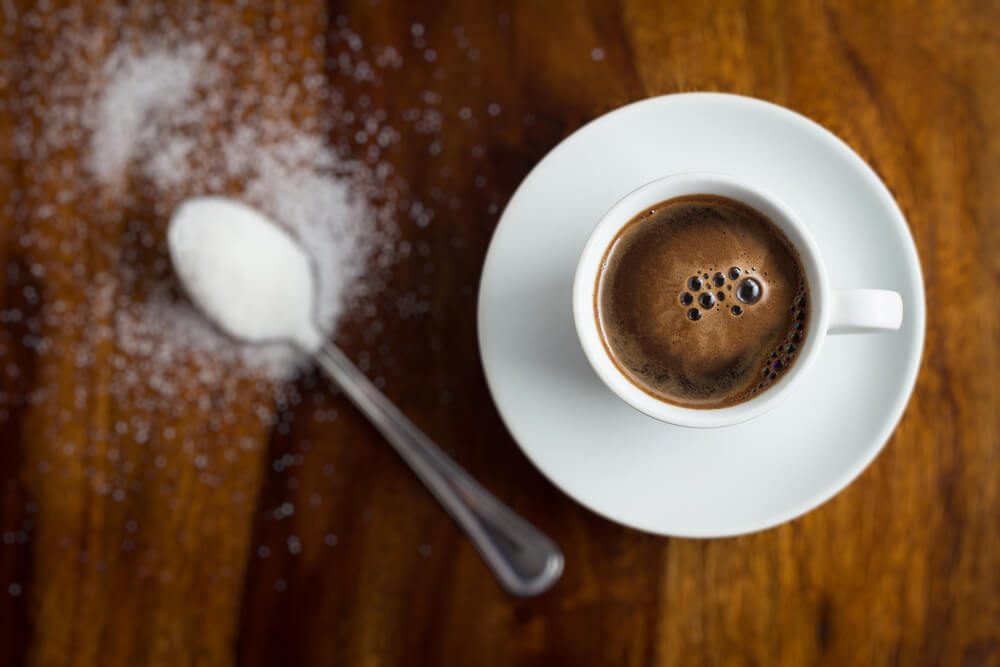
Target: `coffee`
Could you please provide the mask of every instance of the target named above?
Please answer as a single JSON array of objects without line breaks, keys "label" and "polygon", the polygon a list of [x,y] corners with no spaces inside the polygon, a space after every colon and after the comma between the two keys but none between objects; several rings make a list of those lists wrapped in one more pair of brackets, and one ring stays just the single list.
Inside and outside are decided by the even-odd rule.
[{"label": "coffee", "polygon": [[715,195],[692,195],[668,200],[638,214],[620,230],[605,252],[595,290],[595,314],[606,350],[618,368],[637,386],[660,400],[687,408],[721,408],[749,400],[777,383],[793,364],[807,333],[809,320],[808,285],[799,256],[783,232],[763,214],[739,202]]}]

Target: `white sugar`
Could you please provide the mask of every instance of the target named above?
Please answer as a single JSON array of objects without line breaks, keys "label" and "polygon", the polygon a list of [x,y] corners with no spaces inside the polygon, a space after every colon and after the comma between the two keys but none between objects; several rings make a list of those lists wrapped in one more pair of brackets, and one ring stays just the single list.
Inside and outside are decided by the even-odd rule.
[{"label": "white sugar", "polygon": [[207,316],[231,336],[250,342],[293,341],[309,351],[317,349],[323,338],[314,321],[314,280],[308,257],[296,241],[255,210],[235,201],[219,197],[201,197],[189,200],[179,207],[170,224],[168,242],[173,265],[188,294]]},{"label": "white sugar", "polygon": [[129,161],[140,144],[155,140],[156,127],[172,113],[186,105],[193,90],[199,66],[204,57],[204,50],[196,46],[182,50],[170,51],[155,51],[141,58],[131,58],[128,51],[122,50],[114,53],[106,64],[105,73],[110,79],[98,99],[96,110],[96,121],[92,143],[95,150],[91,153],[90,168],[98,179],[107,184],[115,184],[122,178]]},{"label": "white sugar", "polygon": [[[323,138],[323,128],[308,116],[295,123],[300,87],[292,82],[278,92],[230,85],[236,63],[226,59],[225,50],[211,52],[194,40],[179,48],[150,45],[141,50],[126,44],[114,52],[90,88],[83,121],[92,130],[86,164],[113,203],[127,204],[127,189],[137,182],[153,193],[157,213],[169,217],[185,198],[224,194],[255,208],[300,242],[316,270],[315,321],[325,336],[332,332],[352,300],[373,291],[369,275],[372,262],[383,265],[392,245],[393,190],[377,191],[381,172],[339,157]],[[287,377],[301,361],[295,350],[285,345],[244,345],[197,321],[199,316],[184,299],[178,300],[168,271],[144,298],[117,305],[115,334],[125,353],[165,368],[193,355],[276,379]],[[368,114],[363,122],[394,143],[397,133]],[[150,383],[167,390],[169,371],[147,373]],[[322,97],[323,82],[310,78],[304,88]],[[332,109],[333,123],[344,122],[350,113]],[[380,208],[367,203],[373,193],[384,197]]]}]

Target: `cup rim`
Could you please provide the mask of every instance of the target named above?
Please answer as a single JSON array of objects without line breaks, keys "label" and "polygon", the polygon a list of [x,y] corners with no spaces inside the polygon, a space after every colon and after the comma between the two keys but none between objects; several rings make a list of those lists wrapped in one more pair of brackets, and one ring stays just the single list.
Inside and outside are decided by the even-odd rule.
[{"label": "cup rim", "polygon": [[[680,426],[698,428],[713,428],[739,424],[768,412],[789,395],[814,361],[826,336],[830,314],[830,289],[819,249],[802,220],[783,202],[765,189],[747,180],[716,172],[684,172],[664,176],[645,183],[619,199],[599,220],[588,238],[578,262],[573,284],[573,315],[578,338],[590,365],[608,388],[631,407],[655,419]],[[764,214],[785,233],[798,253],[806,275],[808,297],[810,304],[806,339],[799,351],[799,358],[775,385],[758,396],[738,404],[721,408],[688,408],[665,402],[635,385],[610,358],[598,326],[594,303],[597,276],[607,248],[622,227],[643,209],[673,198],[699,194],[723,196],[743,203]]]}]

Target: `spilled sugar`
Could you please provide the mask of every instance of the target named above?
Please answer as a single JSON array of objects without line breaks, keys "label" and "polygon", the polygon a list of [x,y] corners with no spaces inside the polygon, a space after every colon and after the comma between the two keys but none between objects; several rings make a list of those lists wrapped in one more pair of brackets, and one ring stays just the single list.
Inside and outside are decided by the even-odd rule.
[{"label": "spilled sugar", "polygon": [[[396,225],[430,226],[440,210],[459,211],[464,202],[447,184],[457,176],[432,160],[464,132],[503,113],[496,101],[474,106],[444,99],[432,86],[447,76],[441,64],[426,61],[430,39],[419,22],[401,44],[366,44],[341,15],[328,23],[323,11],[292,29],[297,40],[270,31],[282,28],[281,18],[251,21],[239,8],[215,7],[210,11],[155,2],[138,6],[56,7],[45,4],[17,14],[7,26],[27,48],[0,58],[0,110],[14,119],[12,142],[19,165],[29,165],[25,181],[1,205],[17,248],[6,268],[9,295],[0,319],[24,329],[16,340],[0,331],[0,351],[23,349],[41,358],[55,351],[82,374],[99,364],[111,366],[110,391],[115,399],[136,410],[162,410],[160,399],[184,397],[208,409],[198,389],[219,389],[218,397],[235,400],[240,379],[262,380],[280,393],[295,390],[278,382],[294,371],[299,360],[286,348],[238,346],[208,325],[181,296],[162,241],[170,214],[187,197],[220,193],[257,207],[301,240],[315,256],[321,279],[320,320],[331,331],[349,310],[358,326],[351,332],[363,370],[374,356],[391,365],[392,353],[377,344],[384,318],[371,299],[385,288],[386,271],[398,257],[419,264],[421,277],[383,300],[395,318],[419,317],[428,313],[434,267],[428,238],[396,242]],[[423,199],[417,198],[386,156],[396,153],[404,130],[410,137],[406,151],[426,151]],[[471,141],[470,173],[489,217],[499,213],[499,194],[486,187],[486,147]],[[383,79],[404,66],[424,85],[385,104]],[[481,57],[461,26],[453,26],[451,38],[468,64]],[[57,389],[36,380],[19,400],[42,405]],[[75,286],[64,297],[41,296],[46,283]],[[80,409],[91,399],[89,382],[73,390]],[[258,411],[269,422],[274,412],[265,406]],[[9,378],[17,377],[17,364],[7,364]],[[472,87],[482,86],[481,74],[473,73]],[[472,284],[461,286],[463,296],[474,293]],[[349,82],[350,98],[336,84]]]},{"label": "spilled sugar", "polygon": [[[107,80],[95,101],[92,113],[93,134],[89,155],[89,167],[100,182],[112,186],[120,186],[131,158],[142,148],[152,153],[151,164],[155,165],[162,154],[170,167],[178,167],[194,147],[193,141],[161,135],[167,120],[188,109],[196,109],[186,120],[197,121],[197,107],[189,104],[198,77],[206,75],[205,50],[199,45],[191,45],[174,51],[158,50],[138,57],[129,49],[121,49],[113,53],[105,65],[104,74]],[[176,184],[181,171],[160,169],[163,182]]]},{"label": "spilled sugar", "polygon": [[[205,46],[191,43],[175,50],[157,46],[138,52],[128,45],[112,53],[103,71],[104,79],[84,119],[94,126],[87,163],[91,174],[113,195],[124,186],[133,168],[163,201],[176,201],[176,196],[222,193],[237,182],[239,198],[267,213],[303,243],[311,255],[318,272],[318,318],[325,332],[333,330],[349,299],[364,291],[362,280],[371,255],[390,251],[391,226],[380,222],[364,197],[365,178],[361,164],[339,159],[315,131],[303,130],[287,119],[284,99],[268,100],[267,119],[248,121],[242,117],[258,103],[226,83],[225,63],[213,59]],[[169,364],[182,355],[205,353],[278,380],[295,370],[298,355],[285,345],[240,345],[200,322],[183,299],[179,299],[168,275],[151,287],[147,302],[116,310],[116,324],[124,352],[133,356],[155,348],[158,363]]]}]

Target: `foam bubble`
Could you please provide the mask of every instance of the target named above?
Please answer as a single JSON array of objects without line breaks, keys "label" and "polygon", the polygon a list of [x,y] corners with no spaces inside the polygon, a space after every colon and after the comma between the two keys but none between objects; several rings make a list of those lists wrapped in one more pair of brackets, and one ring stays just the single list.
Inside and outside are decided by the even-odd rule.
[{"label": "foam bubble", "polygon": [[763,286],[756,278],[745,278],[738,286],[736,290],[736,298],[748,305],[757,304],[763,295]]}]

